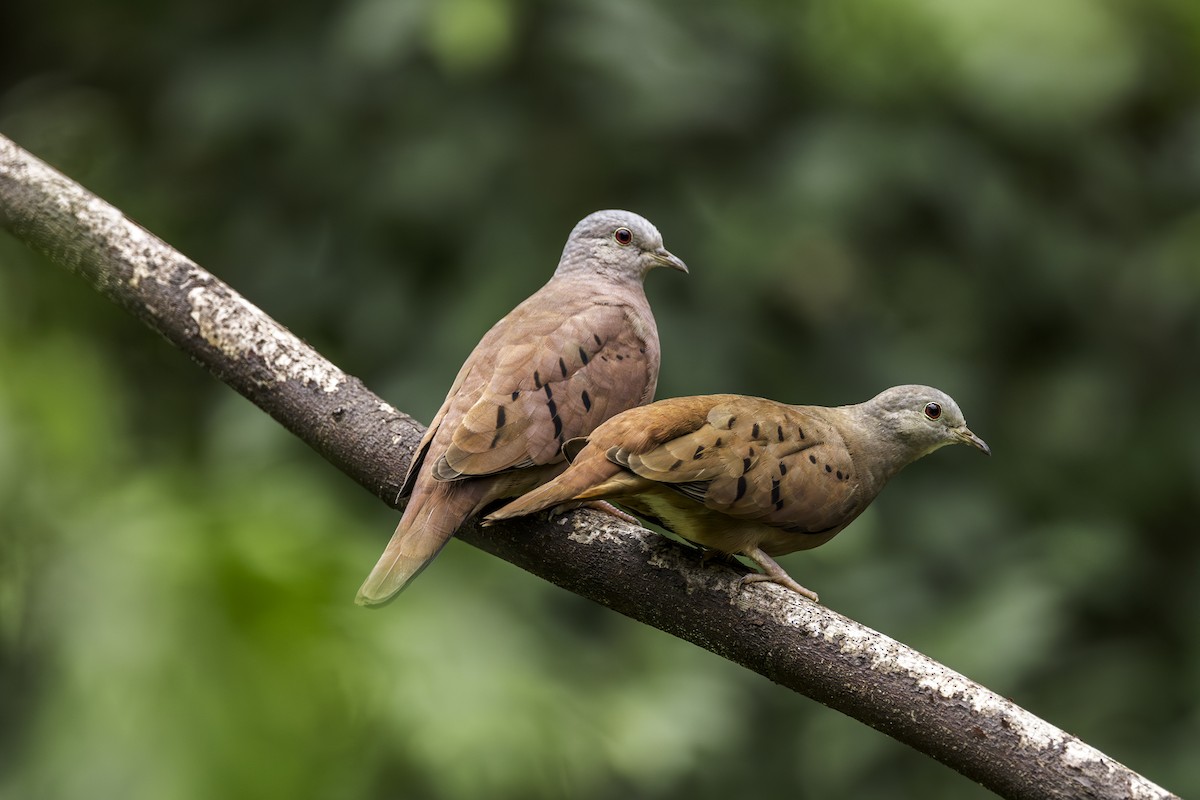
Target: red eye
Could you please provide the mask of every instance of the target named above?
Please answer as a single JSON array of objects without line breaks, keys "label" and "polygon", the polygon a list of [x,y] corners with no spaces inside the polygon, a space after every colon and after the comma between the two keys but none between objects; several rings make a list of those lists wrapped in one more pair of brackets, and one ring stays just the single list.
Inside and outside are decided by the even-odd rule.
[{"label": "red eye", "polygon": [[621,227],[614,232],[614,239],[622,246],[628,245],[632,242],[633,236],[631,231],[627,228]]},{"label": "red eye", "polygon": [[931,420],[936,420],[942,415],[942,408],[937,402],[930,402],[925,406],[924,410],[925,416]]}]

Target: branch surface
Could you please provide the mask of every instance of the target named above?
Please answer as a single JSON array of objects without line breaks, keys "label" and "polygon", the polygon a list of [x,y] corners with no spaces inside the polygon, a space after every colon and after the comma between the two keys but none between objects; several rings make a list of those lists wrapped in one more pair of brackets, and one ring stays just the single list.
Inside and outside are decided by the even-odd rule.
[{"label": "branch surface", "polygon": [[[601,513],[580,511],[555,520],[527,519],[481,531],[472,524],[459,531],[459,538],[551,582],[630,617],[698,645],[894,737],[1007,798],[1037,800],[1076,798],[1152,800],[1177,797],[1082,741],[903,644],[771,583],[759,583],[738,592],[740,573],[725,565],[701,565],[693,549]],[[418,423],[386,403],[225,284],[100,199],[0,135],[0,225],[29,246],[74,271],[276,419],[343,472],[392,506],[401,478],[423,430]]]}]

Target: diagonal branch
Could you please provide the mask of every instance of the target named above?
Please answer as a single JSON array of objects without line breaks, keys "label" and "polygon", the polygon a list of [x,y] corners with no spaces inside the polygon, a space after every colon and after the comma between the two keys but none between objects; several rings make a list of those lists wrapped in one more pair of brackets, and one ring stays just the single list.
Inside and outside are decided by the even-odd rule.
[{"label": "diagonal branch", "polygon": [[[661,536],[585,510],[554,521],[526,520],[481,531],[470,525],[459,532],[463,540],[584,597],[705,648],[893,736],[1007,798],[1171,798],[1171,794],[1083,742],[903,644],[769,583],[737,592],[738,572],[723,566],[702,567],[690,550]],[[101,200],[0,135],[0,225],[24,243],[74,271],[279,421],[343,472],[391,505],[400,479],[423,430],[219,280]]]}]

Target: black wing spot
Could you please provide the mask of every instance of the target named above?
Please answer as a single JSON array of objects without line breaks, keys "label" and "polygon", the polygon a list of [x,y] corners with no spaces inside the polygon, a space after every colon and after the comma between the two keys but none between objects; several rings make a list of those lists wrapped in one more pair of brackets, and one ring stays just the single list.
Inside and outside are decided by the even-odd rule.
[{"label": "black wing spot", "polygon": [[752,425],[751,439],[758,439],[760,432],[760,424],[757,422]]},{"label": "black wing spot", "polygon": [[714,446],[717,447],[721,447],[722,445],[722,440],[719,436],[715,441]]},{"label": "black wing spot", "polygon": [[825,471],[828,473],[832,472],[832,468],[829,464],[825,464]]},{"label": "black wing spot", "polygon": [[519,398],[520,390],[512,392],[511,398],[514,402],[515,401]]},{"label": "black wing spot", "polygon": [[568,374],[567,365],[566,367],[565,360],[560,356],[559,361],[560,370],[563,377],[566,378]]},{"label": "black wing spot", "polygon": [[752,460],[749,456],[743,459],[743,473],[749,470],[750,466],[751,466]]},{"label": "black wing spot", "polygon": [[499,429],[505,426],[506,419],[506,411],[504,406],[498,406],[497,411],[496,428]]},{"label": "black wing spot", "polygon": [[705,445],[701,444],[697,446],[697,447],[692,457],[693,461],[699,459],[705,449]]},{"label": "black wing spot", "polygon": [[597,346],[603,346],[603,343],[601,339],[597,334],[593,334],[594,341],[596,342]]},{"label": "black wing spot", "polygon": [[843,479],[843,474],[841,470],[837,470],[836,473],[836,477],[839,481]]},{"label": "black wing spot", "polygon": [[550,384],[545,384],[543,388],[548,399],[552,397],[552,390]]},{"label": "black wing spot", "polygon": [[737,418],[736,416],[731,416],[727,423],[727,429],[732,430],[736,422]]},{"label": "black wing spot", "polygon": [[541,389],[543,385],[540,378],[539,372],[535,370],[533,377],[534,380],[535,388]]},{"label": "black wing spot", "polygon": [[673,471],[679,468],[683,463],[682,459],[677,459],[668,469],[668,471]]},{"label": "black wing spot", "polygon": [[810,463],[815,464],[817,463],[817,460],[814,455],[810,454],[809,457]]},{"label": "black wing spot", "polygon": [[781,476],[787,474],[787,464],[780,460],[779,465],[779,471]]},{"label": "black wing spot", "polygon": [[737,491],[733,502],[736,502],[744,496],[747,488],[747,482],[744,476],[738,478],[737,487]]},{"label": "black wing spot", "polygon": [[550,400],[546,403],[551,417],[553,418],[557,417],[557,410],[555,401]]},{"label": "black wing spot", "polygon": [[615,358],[619,361],[623,361],[625,357],[621,354],[617,354]]},{"label": "black wing spot", "polygon": [[779,479],[772,479],[771,498],[771,502],[776,504],[777,509],[781,504],[780,491],[781,485]]},{"label": "black wing spot", "polygon": [[801,440],[802,440],[806,438],[805,434],[802,428],[798,427],[798,433]]},{"label": "black wing spot", "polygon": [[590,358],[582,346],[578,350],[582,363],[586,366],[589,362]]},{"label": "black wing spot", "polygon": [[592,404],[590,397],[587,391],[583,390],[581,394],[581,399],[583,403],[586,412],[590,411]]},{"label": "black wing spot", "polygon": [[554,436],[561,440],[563,425],[561,418],[556,415],[552,417],[554,425]]},{"label": "black wing spot", "polygon": [[783,429],[780,424],[777,428],[777,441],[782,442],[784,441],[784,433]]}]

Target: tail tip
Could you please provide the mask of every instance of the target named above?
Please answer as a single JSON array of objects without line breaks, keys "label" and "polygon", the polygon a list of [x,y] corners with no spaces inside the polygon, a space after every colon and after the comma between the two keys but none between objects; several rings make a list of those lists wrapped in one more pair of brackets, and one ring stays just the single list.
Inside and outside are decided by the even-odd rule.
[{"label": "tail tip", "polygon": [[356,605],[366,608],[379,608],[389,603],[399,593],[398,591],[382,595],[370,592],[363,588],[357,593],[354,601]]},{"label": "tail tip", "polygon": [[381,607],[390,603],[420,575],[433,559],[436,552],[424,560],[408,559],[397,557],[389,557],[386,552],[359,589],[355,599],[357,605],[367,607]]}]

